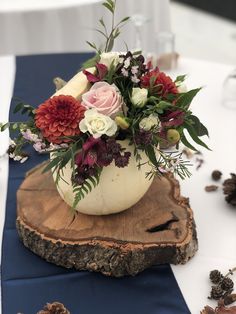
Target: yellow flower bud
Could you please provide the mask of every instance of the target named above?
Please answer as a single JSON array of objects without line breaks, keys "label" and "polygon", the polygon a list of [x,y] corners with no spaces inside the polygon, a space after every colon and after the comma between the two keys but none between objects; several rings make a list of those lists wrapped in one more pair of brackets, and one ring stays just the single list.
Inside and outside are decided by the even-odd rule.
[{"label": "yellow flower bud", "polygon": [[115,121],[118,126],[122,129],[124,130],[129,128],[130,124],[128,120],[129,119],[121,116],[116,116]]}]

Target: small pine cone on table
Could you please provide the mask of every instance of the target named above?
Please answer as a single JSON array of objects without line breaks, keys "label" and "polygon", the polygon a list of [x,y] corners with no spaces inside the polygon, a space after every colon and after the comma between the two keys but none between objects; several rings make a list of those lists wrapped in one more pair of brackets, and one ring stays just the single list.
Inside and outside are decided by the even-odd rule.
[{"label": "small pine cone on table", "polygon": [[216,284],[220,282],[223,277],[223,276],[220,271],[216,270],[212,270],[214,271],[211,271],[209,277],[212,283]]},{"label": "small pine cone on table", "polygon": [[226,277],[222,280],[221,284],[221,288],[226,291],[229,291],[233,289],[234,285],[233,281],[229,278],[227,277]]},{"label": "small pine cone on table", "polygon": [[215,300],[219,300],[223,295],[224,293],[223,289],[219,286],[213,286],[211,292],[210,298]]},{"label": "small pine cone on table", "polygon": [[223,189],[225,196],[226,194],[225,200],[230,204],[233,206],[236,206],[236,174],[232,173],[231,174],[231,178],[225,180],[223,184]]},{"label": "small pine cone on table", "polygon": [[53,302],[55,303],[47,303],[44,308],[44,309],[38,312],[37,314],[70,314],[70,312],[65,308],[63,304],[58,302]]}]

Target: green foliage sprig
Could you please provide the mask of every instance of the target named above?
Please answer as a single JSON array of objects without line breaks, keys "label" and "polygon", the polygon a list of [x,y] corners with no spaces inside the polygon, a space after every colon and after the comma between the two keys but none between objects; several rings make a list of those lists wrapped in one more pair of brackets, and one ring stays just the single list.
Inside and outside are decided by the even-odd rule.
[{"label": "green foliage sprig", "polygon": [[99,23],[101,27],[101,29],[96,29],[96,31],[100,33],[105,39],[105,43],[103,49],[98,48],[96,44],[91,42],[87,41],[87,43],[91,48],[95,49],[98,54],[101,54],[102,51],[106,52],[110,52],[113,48],[115,39],[119,36],[121,32],[120,30],[126,23],[130,18],[131,17],[126,17],[121,20],[116,24],[115,23],[115,18],[116,0],[107,0],[101,4],[111,13],[111,28],[109,31],[102,16],[99,20]]}]

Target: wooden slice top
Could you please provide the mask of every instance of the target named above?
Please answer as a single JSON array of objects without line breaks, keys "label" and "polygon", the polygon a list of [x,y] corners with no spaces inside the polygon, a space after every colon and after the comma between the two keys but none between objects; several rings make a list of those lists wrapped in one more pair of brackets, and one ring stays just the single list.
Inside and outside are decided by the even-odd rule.
[{"label": "wooden slice top", "polygon": [[167,175],[160,179],[155,179],[151,187],[144,197],[134,206],[123,212],[116,214],[104,216],[92,216],[79,213],[74,217],[70,208],[61,198],[58,193],[50,172],[42,174],[42,170],[46,165],[40,165],[29,173],[21,185],[17,193],[17,208],[18,220],[28,228],[39,234],[42,238],[49,239],[53,242],[61,241],[70,244],[104,241],[109,245],[110,241],[113,246],[122,244],[128,246],[130,243],[135,246],[164,246],[169,245],[180,246],[189,242],[192,237],[192,228],[193,222],[192,211],[189,207],[188,200],[180,195],[180,190],[178,182],[174,179],[172,175]]}]

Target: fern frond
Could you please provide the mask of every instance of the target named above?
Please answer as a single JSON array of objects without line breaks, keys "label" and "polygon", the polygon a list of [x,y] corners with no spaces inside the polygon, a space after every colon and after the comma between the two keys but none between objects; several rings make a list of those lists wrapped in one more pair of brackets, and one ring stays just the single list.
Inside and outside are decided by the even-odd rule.
[{"label": "fern frond", "polygon": [[75,182],[73,185],[74,201],[72,207],[73,210],[75,210],[78,204],[85,196],[91,192],[93,188],[94,188],[99,184],[101,172],[103,170],[99,169],[98,168],[96,176],[91,177],[87,178],[82,185],[78,186]]}]

